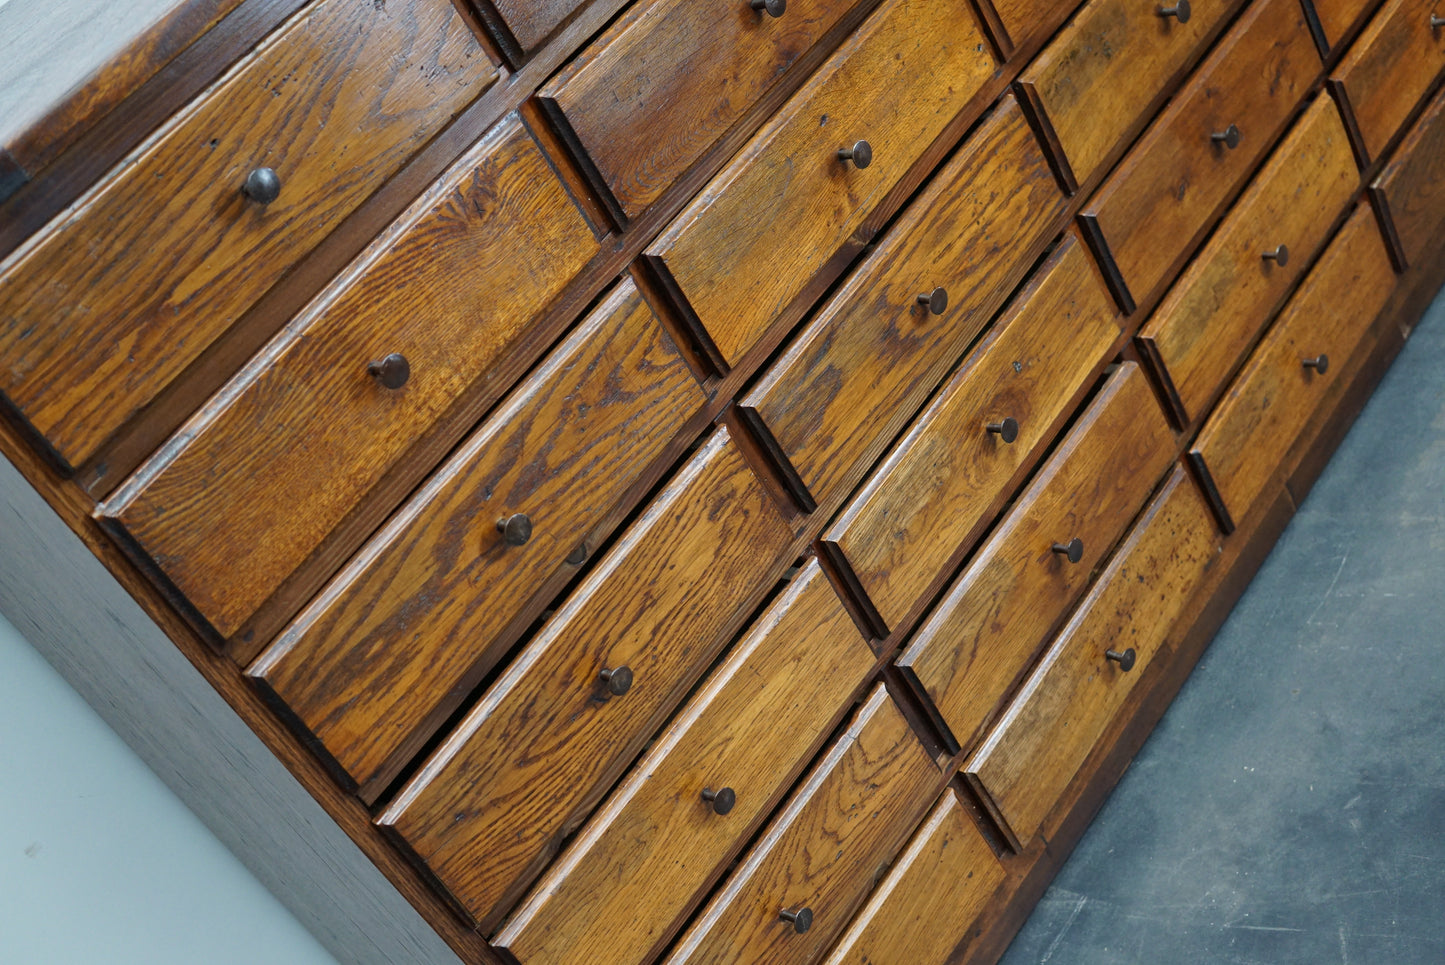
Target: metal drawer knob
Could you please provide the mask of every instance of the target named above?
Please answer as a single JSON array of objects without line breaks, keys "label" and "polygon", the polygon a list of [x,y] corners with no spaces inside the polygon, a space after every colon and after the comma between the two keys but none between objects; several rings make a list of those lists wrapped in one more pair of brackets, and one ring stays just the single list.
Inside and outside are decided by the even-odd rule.
[{"label": "metal drawer knob", "polygon": [[734,807],[736,803],[736,796],[734,790],[729,787],[723,787],[717,790],[705,788],[701,793],[702,799],[711,805],[711,810],[718,815],[727,815]]},{"label": "metal drawer knob", "polygon": [[1445,27],[1445,19],[1432,14],[1430,17],[1430,26],[1433,31],[1438,31],[1441,27]]},{"label": "metal drawer knob", "polygon": [[806,906],[796,910],[790,910],[786,909],[780,912],[780,918],[792,924],[794,931],[798,934],[804,934],[809,930],[813,922],[813,911]]},{"label": "metal drawer knob", "polygon": [[599,676],[606,684],[606,688],[611,695],[618,696],[623,696],[629,691],[633,683],[633,674],[629,667],[624,665],[616,668],[604,669]]},{"label": "metal drawer knob", "polygon": [[1312,359],[1308,358],[1302,360],[1303,367],[1307,369],[1312,369],[1321,375],[1327,374],[1329,367],[1329,359],[1327,355],[1323,353]]},{"label": "metal drawer knob", "polygon": [[274,170],[268,167],[264,167],[250,171],[244,183],[242,189],[247,198],[260,204],[267,205],[276,200],[281,190],[281,184],[279,178]]},{"label": "metal drawer knob", "polygon": [[400,389],[410,380],[410,364],[404,356],[398,353],[392,353],[382,359],[370,362],[367,367],[367,372],[386,388],[393,390]]},{"label": "metal drawer knob", "polygon": [[1266,251],[1262,253],[1262,258],[1266,260],[1275,262],[1279,267],[1286,267],[1289,260],[1289,251],[1286,245],[1280,244],[1274,251]]},{"label": "metal drawer knob", "polygon": [[1018,436],[1019,427],[1017,421],[1011,417],[1007,417],[1000,422],[990,423],[985,427],[989,433],[999,436],[1002,442],[1009,444],[1015,442]]},{"label": "metal drawer knob", "polygon": [[1230,124],[1228,128],[1221,132],[1213,132],[1210,136],[1213,143],[1221,143],[1231,151],[1240,145],[1242,134],[1236,125]]},{"label": "metal drawer knob", "polygon": [[1064,556],[1072,565],[1081,562],[1084,548],[1082,540],[1076,537],[1065,543],[1054,543],[1051,548],[1054,553]]},{"label": "metal drawer knob", "polygon": [[931,292],[922,293],[917,296],[917,302],[925,306],[930,314],[937,316],[943,314],[948,305],[948,295],[945,289],[941,287],[936,287]]},{"label": "metal drawer knob", "polygon": [[851,161],[857,169],[865,169],[871,164],[872,156],[872,147],[866,140],[860,140],[850,147],[841,148],[837,153],[839,159],[845,162]]},{"label": "metal drawer knob", "polygon": [[768,15],[774,18],[782,17],[786,11],[787,7],[787,0],[750,0],[750,7],[754,10],[764,12]]},{"label": "metal drawer knob", "polygon": [[502,534],[503,540],[508,546],[522,546],[528,542],[532,534],[532,524],[530,519],[526,514],[518,513],[507,517],[501,518],[496,521],[497,530]]},{"label": "metal drawer knob", "polygon": [[1158,6],[1157,11],[1158,15],[1163,18],[1174,17],[1182,24],[1188,23],[1191,16],[1191,8],[1188,0],[1179,0],[1174,6]]},{"label": "metal drawer knob", "polygon": [[1115,662],[1123,672],[1130,672],[1136,664],[1137,655],[1133,648],[1129,648],[1121,653],[1114,650],[1107,650],[1105,655],[1107,660]]}]

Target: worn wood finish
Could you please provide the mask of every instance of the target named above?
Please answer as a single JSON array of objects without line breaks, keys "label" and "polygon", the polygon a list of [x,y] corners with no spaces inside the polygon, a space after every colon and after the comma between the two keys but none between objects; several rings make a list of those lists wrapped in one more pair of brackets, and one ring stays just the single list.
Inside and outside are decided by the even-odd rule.
[{"label": "worn wood finish", "polygon": [[[823,538],[839,547],[889,630],[898,626],[967,540],[993,517],[1007,483],[1036,458],[1051,438],[1058,420],[1120,334],[1118,313],[1075,233],[1071,233],[995,327],[993,332],[954,376]],[[1008,444],[986,427],[1010,417],[1018,423],[1018,438]]]},{"label": "worn wood finish", "polygon": [[826,960],[825,965],[945,965],[952,951],[969,931],[1006,876],[1003,866],[959,803],[951,788],[944,793],[902,856],[898,860]]},{"label": "worn wood finish", "polygon": [[[940,773],[880,684],[862,707],[841,739],[827,752],[779,815],[666,959],[669,965],[740,962],[785,965],[811,961],[825,950],[867,894],[875,870],[892,860],[939,790]],[[806,908],[812,912],[812,927],[800,935],[779,912]]]},{"label": "worn wood finish", "polygon": [[[759,415],[814,500],[828,499],[866,457],[877,452],[906,422],[1024,276],[1064,212],[1065,202],[1041,149],[1013,98],[1009,97],[907,211],[888,238],[804,330],[741,403]],[[937,316],[918,297],[942,286],[949,305]]]},{"label": "worn wood finish", "polygon": [[[768,566],[791,543],[791,531],[725,431],[719,429],[490,688],[378,820],[417,855],[466,912],[489,933],[590,807],[708,665],[767,586]],[[636,681],[626,695],[610,697],[599,673],[624,666],[632,670]]]},{"label": "worn wood finish", "polygon": [[[1142,371],[1133,362],[1123,364],[1110,378],[1106,387],[956,581],[909,644],[897,663],[914,687],[927,698],[961,749],[969,747],[1044,645],[1046,635],[1087,588],[1093,568],[1105,558],[1176,455],[1176,443]],[[1081,560],[1073,564],[1050,548],[1077,538],[1083,543]]]},{"label": "worn wood finish", "polygon": [[[676,933],[688,912],[702,900],[706,888],[734,857],[821,745],[876,661],[814,560],[760,619],[548,873],[494,941],[522,962],[592,964],[601,948],[614,965],[648,962]],[[726,787],[735,791],[736,804],[727,815],[715,814],[700,793]]]},{"label": "worn wood finish", "polygon": [[[489,378],[491,368],[525,332],[527,326],[598,247],[594,238],[530,137],[513,119],[476,146],[297,318],[108,502],[101,513],[158,568],[220,639],[232,636],[327,538],[393,464],[466,392]],[[414,373],[405,386],[392,391],[367,373],[368,364],[400,351]]]},{"label": "worn wood finish", "polygon": [[1345,46],[1380,4],[1382,0],[1307,0],[1314,12],[1326,41],[1329,57],[1333,58],[1343,50]]},{"label": "worn wood finish", "polygon": [[[500,657],[494,643],[547,577],[557,570],[703,403],[704,395],[633,285],[627,282],[592,315],[452,458],[247,671],[299,722],[368,801],[373,798]],[[519,512],[530,517],[530,539],[522,546],[507,545],[495,522]]]},{"label": "worn wood finish", "polygon": [[[1181,423],[1201,417],[1273,313],[1324,244],[1359,187],[1359,176],[1346,132],[1332,99],[1323,95],[1316,99],[1140,332],[1140,340],[1148,344],[1148,357],[1160,360]],[[1286,265],[1262,256],[1277,251],[1281,245],[1287,249]]]},{"label": "worn wood finish", "polygon": [[1432,262],[1445,198],[1445,115],[1445,89],[1435,98],[1372,185],[1372,191],[1385,210],[1394,236],[1391,241],[1401,246],[1398,255],[1405,265],[1426,264]]},{"label": "worn wood finish", "polygon": [[1392,0],[1378,13],[1335,70],[1332,78],[1343,86],[1370,159],[1378,159],[1414,109],[1445,70],[1445,30],[1430,27],[1432,18],[1445,15],[1445,0],[1423,3],[1419,0]]},{"label": "worn wood finish", "polygon": [[[648,257],[677,287],[723,365],[735,365],[783,309],[839,249],[994,72],[995,62],[967,0],[887,0],[646,253]],[[873,159],[865,170],[839,159],[838,152],[861,139],[872,145]],[[906,85],[910,95],[901,101],[892,94]]]},{"label": "worn wood finish", "polygon": [[1005,36],[999,40],[1009,51],[1025,48],[1050,34],[1066,21],[1079,5],[1079,0],[979,0],[981,8],[986,6],[993,14],[990,19],[1003,29]]},{"label": "worn wood finish", "polygon": [[519,62],[538,47],[572,15],[590,0],[467,0],[494,32],[497,43],[514,62]]},{"label": "worn wood finish", "polygon": [[[76,466],[186,368],[279,278],[435,133],[488,86],[497,75],[460,16],[444,0],[413,0],[380,8],[332,0],[302,15],[235,69],[215,88],[149,140],[88,195],[0,265],[0,388],[67,464]],[[283,193],[269,206],[250,201],[239,191],[250,170],[265,166],[277,170]]]},{"label": "worn wood finish", "polygon": [[[1087,207],[1083,215],[1096,221],[1133,303],[1145,304],[1168,279],[1168,274],[1195,244],[1230,196],[1267,152],[1320,72],[1320,59],[1310,37],[1299,0],[1259,0],[1244,13],[1166,111],[1156,121]],[[1239,130],[1239,145],[1232,150],[1210,137],[1225,133],[1232,124]]]},{"label": "worn wood finish", "polygon": [[[1396,280],[1371,210],[1362,204],[1346,223],[1263,340],[1190,449],[1192,458],[1203,461],[1231,520],[1244,517],[1274,478],[1282,460],[1296,437],[1313,420],[1326,388],[1352,367],[1363,336],[1395,288]],[[1302,361],[1326,355],[1330,363],[1326,373],[1303,366]]]}]

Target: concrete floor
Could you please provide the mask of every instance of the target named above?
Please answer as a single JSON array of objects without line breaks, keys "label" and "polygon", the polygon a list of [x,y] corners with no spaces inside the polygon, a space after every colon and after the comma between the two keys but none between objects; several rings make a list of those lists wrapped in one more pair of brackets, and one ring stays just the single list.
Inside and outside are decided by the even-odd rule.
[{"label": "concrete floor", "polygon": [[1445,962],[1445,301],[1444,295],[1431,308],[1203,659],[1003,959],[1004,965],[1218,964],[1223,965],[1406,965]]}]

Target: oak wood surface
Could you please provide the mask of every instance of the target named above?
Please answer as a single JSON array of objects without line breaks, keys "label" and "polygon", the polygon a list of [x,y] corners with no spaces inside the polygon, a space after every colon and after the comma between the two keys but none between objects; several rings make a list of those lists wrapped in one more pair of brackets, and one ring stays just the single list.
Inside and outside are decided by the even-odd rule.
[{"label": "oak wood surface", "polygon": [[571,15],[586,4],[589,0],[472,0],[478,8],[484,11],[484,19],[494,11],[500,18],[510,36],[505,39],[509,46],[513,43],[518,46],[523,54],[529,53],[537,47]]},{"label": "oak wood surface", "polygon": [[1372,191],[1383,197],[1388,209],[1390,221],[1406,265],[1432,262],[1433,246],[1438,240],[1442,207],[1445,203],[1445,143],[1445,90],[1441,90],[1433,100],[1372,185]]},{"label": "oak wood surface", "polygon": [[1023,48],[1051,34],[1066,21],[1079,5],[1079,0],[980,0],[980,7],[987,7],[993,16],[988,19],[997,21],[1005,31],[1010,52]]},{"label": "oak wood surface", "polygon": [[1431,18],[1445,13],[1445,0],[1423,3],[1419,0],[1391,0],[1374,16],[1365,31],[1351,47],[1332,75],[1344,87],[1370,159],[1381,158],[1392,137],[1445,69],[1445,31],[1431,27]]},{"label": "oak wood surface", "polygon": [[1334,57],[1345,49],[1347,44],[1380,4],[1382,0],[1309,0],[1329,45],[1330,56]]}]

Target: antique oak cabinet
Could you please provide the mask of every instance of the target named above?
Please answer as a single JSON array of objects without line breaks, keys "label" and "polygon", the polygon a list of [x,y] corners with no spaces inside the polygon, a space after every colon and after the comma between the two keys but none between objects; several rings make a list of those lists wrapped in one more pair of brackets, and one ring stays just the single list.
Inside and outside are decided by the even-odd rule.
[{"label": "antique oak cabinet", "polygon": [[0,143],[0,605],[337,956],[353,962],[584,963],[945,963],[996,959],[1206,645],[1445,276],[1445,0],[155,0],[129,5],[10,0]]}]

